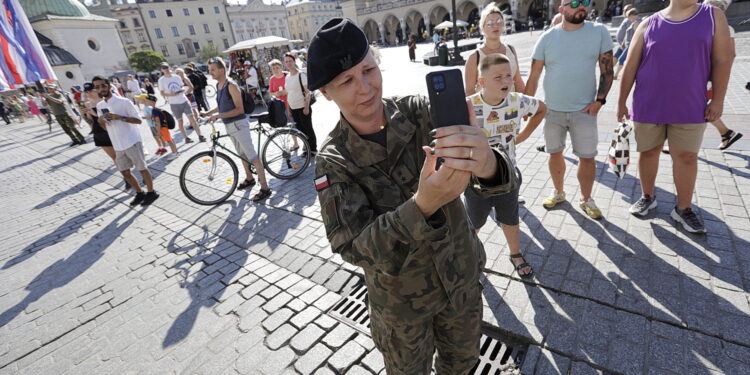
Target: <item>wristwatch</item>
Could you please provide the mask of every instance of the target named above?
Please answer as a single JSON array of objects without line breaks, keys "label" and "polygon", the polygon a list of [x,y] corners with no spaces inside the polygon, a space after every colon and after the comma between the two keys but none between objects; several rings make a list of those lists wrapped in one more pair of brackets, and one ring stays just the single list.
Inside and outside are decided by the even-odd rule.
[{"label": "wristwatch", "polygon": [[597,98],[595,101],[600,103],[602,106],[606,104],[606,99],[604,98]]}]

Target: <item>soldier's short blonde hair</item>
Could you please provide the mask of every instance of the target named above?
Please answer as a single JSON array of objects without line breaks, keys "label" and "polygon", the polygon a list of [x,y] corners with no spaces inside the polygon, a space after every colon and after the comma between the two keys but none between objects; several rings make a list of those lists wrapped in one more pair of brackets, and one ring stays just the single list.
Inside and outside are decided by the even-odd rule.
[{"label": "soldier's short blonde hair", "polygon": [[504,31],[504,15],[498,6],[493,2],[491,2],[482,10],[480,18],[479,25],[480,32],[484,33],[484,27],[488,16],[492,14],[499,14],[503,23],[500,29]]}]

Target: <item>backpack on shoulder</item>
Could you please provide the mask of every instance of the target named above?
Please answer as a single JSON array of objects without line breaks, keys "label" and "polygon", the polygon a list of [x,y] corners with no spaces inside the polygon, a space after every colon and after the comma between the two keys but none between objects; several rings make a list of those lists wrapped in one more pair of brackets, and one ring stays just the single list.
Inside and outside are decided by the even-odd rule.
[{"label": "backpack on shoulder", "polygon": [[154,108],[158,111],[160,112],[164,115],[165,123],[167,124],[161,124],[162,127],[166,127],[169,129],[174,129],[176,125],[176,123],[175,119],[172,114],[165,110],[160,110],[162,109]]}]

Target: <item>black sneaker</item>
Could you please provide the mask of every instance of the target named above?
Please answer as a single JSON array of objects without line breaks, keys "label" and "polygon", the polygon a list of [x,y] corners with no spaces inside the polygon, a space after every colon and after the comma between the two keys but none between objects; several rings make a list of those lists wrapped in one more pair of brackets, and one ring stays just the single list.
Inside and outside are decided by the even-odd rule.
[{"label": "black sneaker", "polygon": [[706,230],[702,221],[692,210],[691,208],[687,208],[683,210],[679,210],[676,206],[671,213],[671,217],[677,222],[682,224],[683,228],[687,231],[691,233],[706,233]]},{"label": "black sneaker", "polygon": [[657,207],[657,202],[655,198],[648,195],[644,195],[636,202],[629,208],[629,212],[634,215],[639,216],[646,216],[650,210]]},{"label": "black sneaker", "polygon": [[142,206],[146,206],[149,205],[155,201],[159,196],[156,192],[152,191],[153,192],[147,192],[141,204]]},{"label": "black sneaker", "polygon": [[540,152],[546,152],[546,146],[544,145],[540,145],[536,147],[536,150]]},{"label": "black sneaker", "polygon": [[145,194],[142,192],[137,192],[134,199],[130,202],[130,206],[132,207],[137,205],[144,201],[145,197]]},{"label": "black sneaker", "polygon": [[200,135],[199,136],[199,142],[205,142],[206,140],[206,138],[204,136]]},{"label": "black sneaker", "polygon": [[190,143],[193,143],[193,140],[192,139],[188,137],[187,139],[186,137],[184,142],[187,144]]},{"label": "black sneaker", "polygon": [[75,141],[71,143],[69,147],[73,147],[78,145],[80,144],[76,141]]}]

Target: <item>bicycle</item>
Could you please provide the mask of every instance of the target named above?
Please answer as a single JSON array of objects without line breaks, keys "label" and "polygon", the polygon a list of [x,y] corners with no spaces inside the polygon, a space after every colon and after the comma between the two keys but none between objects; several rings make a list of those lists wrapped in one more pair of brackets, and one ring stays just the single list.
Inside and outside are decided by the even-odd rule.
[{"label": "bicycle", "polygon": [[[210,150],[197,153],[190,158],[182,167],[179,178],[181,190],[190,201],[202,205],[215,205],[227,200],[235,190],[238,182],[238,169],[236,163],[226,154],[216,150],[219,148],[247,162],[251,166],[251,171],[255,174],[254,165],[220,143],[220,139],[230,135],[219,133],[211,122],[212,129],[210,137],[211,141]],[[262,136],[267,137],[261,149],[260,157],[265,170],[275,177],[281,179],[292,179],[303,173],[309,166],[312,158],[309,152],[299,156],[297,152],[301,147],[305,150],[309,150],[309,146],[306,136],[297,129],[287,127],[273,128],[261,122],[259,118],[267,113],[261,109],[248,116],[259,121],[250,130],[258,133],[258,145],[261,144]],[[300,144],[293,150],[294,136]]]},{"label": "bicycle", "polygon": [[204,94],[204,98],[213,98],[216,94],[216,88],[212,85],[208,84],[205,88]]}]

